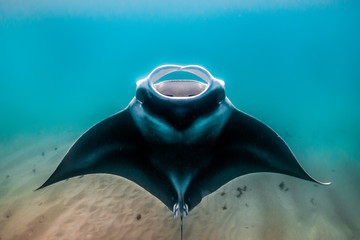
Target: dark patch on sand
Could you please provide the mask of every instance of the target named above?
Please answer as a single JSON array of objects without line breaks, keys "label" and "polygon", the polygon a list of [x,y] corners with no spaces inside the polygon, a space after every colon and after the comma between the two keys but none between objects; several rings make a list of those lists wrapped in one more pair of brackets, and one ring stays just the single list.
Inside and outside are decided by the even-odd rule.
[{"label": "dark patch on sand", "polygon": [[36,173],[36,168],[33,168],[32,171],[34,173]]},{"label": "dark patch on sand", "polygon": [[45,156],[45,153],[43,151],[41,155],[44,156]]},{"label": "dark patch on sand", "polygon": [[227,208],[225,204],[222,208],[224,210],[228,209]]},{"label": "dark patch on sand", "polygon": [[315,205],[314,198],[311,198],[310,201],[312,205]]},{"label": "dark patch on sand", "polygon": [[8,220],[12,215],[12,211],[10,210],[8,210],[5,215],[5,216]]},{"label": "dark patch on sand", "polygon": [[245,185],[243,188],[239,187],[237,189],[238,193],[239,194],[235,197],[240,198],[244,191],[245,192],[247,190],[247,186]]},{"label": "dark patch on sand", "polygon": [[45,217],[46,216],[42,215],[39,220],[39,222],[40,224],[44,222],[45,218]]},{"label": "dark patch on sand", "polygon": [[248,207],[250,206],[246,203],[245,202],[245,207],[249,208]]},{"label": "dark patch on sand", "polygon": [[285,192],[286,192],[290,189],[287,187],[286,187],[284,182],[283,181],[278,185],[280,189],[281,190]]},{"label": "dark patch on sand", "polygon": [[6,175],[6,179],[9,179],[10,177],[10,175]]},{"label": "dark patch on sand", "polygon": [[138,214],[136,217],[137,220],[140,220],[142,218],[141,214]]},{"label": "dark patch on sand", "polygon": [[221,196],[223,196],[227,193],[223,192],[222,191]]},{"label": "dark patch on sand", "polygon": [[54,148],[55,152],[58,148],[56,147]]}]

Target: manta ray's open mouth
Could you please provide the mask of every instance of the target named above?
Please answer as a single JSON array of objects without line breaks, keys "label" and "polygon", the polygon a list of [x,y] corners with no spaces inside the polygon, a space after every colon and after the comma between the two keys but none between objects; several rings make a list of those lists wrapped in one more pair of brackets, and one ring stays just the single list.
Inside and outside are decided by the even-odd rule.
[{"label": "manta ray's open mouth", "polygon": [[207,84],[194,80],[166,80],[168,81],[164,81],[154,84],[154,86],[155,90],[161,94],[169,97],[184,98],[186,98],[196,96],[201,94],[206,90],[207,86]]},{"label": "manta ray's open mouth", "polygon": [[[199,66],[193,65],[184,66],[176,65],[165,65],[155,69],[144,79],[137,81],[136,96],[136,100],[141,103],[141,107],[152,114],[171,125],[172,128],[182,131],[189,127],[198,118],[218,109],[221,102],[225,100],[225,87],[223,81],[215,78],[204,68]],[[169,75],[174,73],[174,76]]]}]

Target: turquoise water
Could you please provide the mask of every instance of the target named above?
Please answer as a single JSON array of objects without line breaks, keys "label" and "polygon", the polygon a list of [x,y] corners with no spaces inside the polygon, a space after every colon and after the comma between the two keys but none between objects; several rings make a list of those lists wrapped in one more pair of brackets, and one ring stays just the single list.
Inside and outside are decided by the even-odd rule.
[{"label": "turquoise water", "polygon": [[28,11],[5,3],[0,4],[0,108],[1,114],[0,125],[1,139],[17,133],[37,131],[60,126],[66,128],[76,125],[82,127],[91,124],[125,107],[134,94],[136,81],[147,75],[154,68],[164,63],[204,65],[215,77],[225,80],[228,98],[238,107],[264,120],[269,119],[280,127],[285,116],[287,124],[295,126],[322,123],[316,127],[327,128],[333,125],[353,131],[358,128],[360,95],[360,5],[355,1],[338,1],[314,5],[284,6],[274,4],[266,8],[248,8],[240,6],[224,10],[220,3],[213,8],[206,6],[203,13],[200,8],[178,13],[173,9],[169,9],[171,14],[165,14],[168,5],[157,11],[155,5],[147,15],[145,10],[135,11],[136,5],[132,5],[128,12],[108,13],[104,10],[88,9],[72,13],[70,5],[68,12],[43,9],[30,5]]},{"label": "turquoise water", "polygon": [[[0,1],[0,141],[6,141],[21,135],[55,131],[71,131],[80,132],[125,107],[135,94],[136,81],[146,76],[156,67],[163,64],[196,64],[205,67],[216,77],[225,81],[227,95],[235,106],[265,122],[282,136],[312,174],[316,174],[320,180],[346,183],[352,185],[347,193],[348,213],[360,196],[357,184],[360,178],[360,1],[319,1],[315,3],[290,1],[263,1],[235,3],[210,1],[165,3],[160,1],[149,4],[142,2],[122,4],[109,1],[103,4],[94,2],[73,4],[56,2],[48,5],[39,1],[20,2]],[[351,229],[360,230],[360,225],[350,220]],[[360,214],[358,210],[346,219],[358,219]],[[307,156],[317,156],[316,160]]]}]

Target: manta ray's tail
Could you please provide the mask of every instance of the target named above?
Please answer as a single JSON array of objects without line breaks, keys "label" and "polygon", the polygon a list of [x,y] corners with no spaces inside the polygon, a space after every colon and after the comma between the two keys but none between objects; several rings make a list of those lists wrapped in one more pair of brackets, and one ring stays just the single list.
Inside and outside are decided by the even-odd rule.
[{"label": "manta ray's tail", "polygon": [[187,216],[188,214],[188,206],[185,202],[184,204],[184,194],[182,193],[180,193],[178,199],[179,199],[178,203],[174,204],[173,209],[174,218],[175,218],[180,215],[180,240],[183,240],[183,218]]}]

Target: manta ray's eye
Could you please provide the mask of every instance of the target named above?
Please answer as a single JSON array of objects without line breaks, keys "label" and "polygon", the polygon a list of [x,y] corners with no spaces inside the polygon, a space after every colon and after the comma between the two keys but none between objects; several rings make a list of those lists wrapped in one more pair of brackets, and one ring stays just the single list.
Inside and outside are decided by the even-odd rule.
[{"label": "manta ray's eye", "polygon": [[196,96],[202,94],[206,89],[208,84],[202,79],[194,74],[187,72],[182,71],[178,71],[169,74],[161,78],[155,82],[154,86],[157,92],[161,94],[169,97],[184,98]]}]

